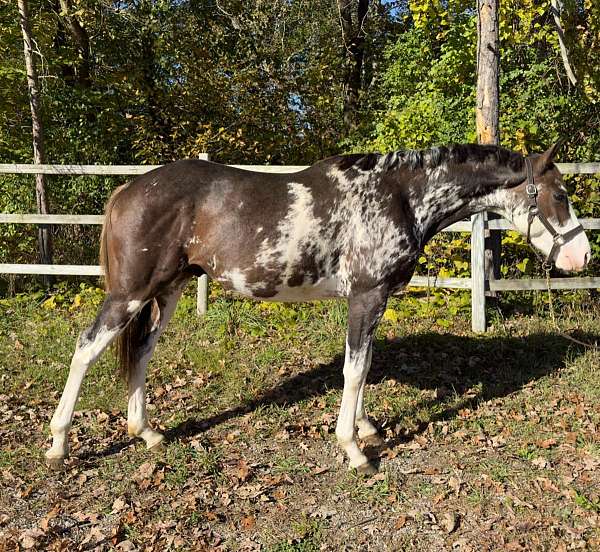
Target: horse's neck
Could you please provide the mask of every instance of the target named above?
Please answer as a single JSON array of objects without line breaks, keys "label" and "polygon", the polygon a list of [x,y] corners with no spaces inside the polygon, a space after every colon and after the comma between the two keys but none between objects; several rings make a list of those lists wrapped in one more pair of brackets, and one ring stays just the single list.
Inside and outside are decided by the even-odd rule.
[{"label": "horse's neck", "polygon": [[449,174],[442,168],[427,171],[425,181],[420,194],[412,198],[411,205],[415,218],[416,233],[421,237],[423,244],[441,230],[454,223],[481,211],[488,210],[504,214],[506,206],[506,194],[504,190],[499,188],[484,195],[477,193],[477,186],[473,184],[473,180],[466,181],[457,176]]}]

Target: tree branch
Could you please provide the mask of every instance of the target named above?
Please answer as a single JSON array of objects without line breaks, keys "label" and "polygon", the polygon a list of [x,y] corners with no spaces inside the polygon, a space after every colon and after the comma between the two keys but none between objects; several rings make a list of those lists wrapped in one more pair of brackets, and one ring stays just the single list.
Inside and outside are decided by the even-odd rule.
[{"label": "tree branch", "polygon": [[564,38],[564,32],[561,24],[560,17],[562,9],[562,0],[551,0],[551,10],[557,31],[559,42],[561,55],[564,67],[568,78],[574,87],[577,83],[577,79],[571,67],[568,56],[568,50],[567,50]]}]

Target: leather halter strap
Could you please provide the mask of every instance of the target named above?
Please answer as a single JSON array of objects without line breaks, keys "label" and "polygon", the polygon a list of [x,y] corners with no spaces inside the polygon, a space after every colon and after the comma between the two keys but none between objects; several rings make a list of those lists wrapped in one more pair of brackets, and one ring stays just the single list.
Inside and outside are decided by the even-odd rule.
[{"label": "leather halter strap", "polygon": [[538,190],[534,180],[532,164],[530,158],[525,158],[525,163],[527,178],[526,190],[528,201],[528,224],[526,242],[530,244],[530,239],[531,225],[536,217],[551,235],[553,239],[553,244],[551,249],[546,258],[544,260],[534,249],[534,253],[542,262],[543,268],[547,270],[551,269],[555,255],[560,247],[584,231],[583,227],[579,223],[576,227],[561,235],[552,225],[540,210],[538,204]]}]

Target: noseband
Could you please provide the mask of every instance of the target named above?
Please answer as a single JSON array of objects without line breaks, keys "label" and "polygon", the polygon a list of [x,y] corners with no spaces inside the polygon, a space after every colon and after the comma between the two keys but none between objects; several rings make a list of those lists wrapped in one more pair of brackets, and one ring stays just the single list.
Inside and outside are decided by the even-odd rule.
[{"label": "noseband", "polygon": [[551,224],[546,217],[540,210],[538,204],[538,190],[534,180],[532,164],[530,158],[524,158],[527,175],[526,191],[528,200],[528,223],[526,240],[527,244],[531,244],[530,237],[531,225],[536,217],[553,237],[553,244],[551,249],[546,258],[544,259],[533,249],[537,257],[542,261],[542,265],[545,270],[551,270],[554,257],[560,247],[575,237],[584,230],[580,223],[575,227],[564,234],[560,234]]}]

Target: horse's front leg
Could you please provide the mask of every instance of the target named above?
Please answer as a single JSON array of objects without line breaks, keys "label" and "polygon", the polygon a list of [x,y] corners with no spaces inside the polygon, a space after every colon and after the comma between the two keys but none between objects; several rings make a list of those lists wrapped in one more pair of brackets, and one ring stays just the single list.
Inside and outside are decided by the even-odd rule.
[{"label": "horse's front leg", "polygon": [[372,353],[372,345],[369,349],[369,354],[367,360],[366,372],[359,391],[356,412],[356,425],[358,429],[358,438],[362,440],[369,445],[374,446],[380,446],[384,444],[384,440],[379,434],[377,429],[367,415],[364,405],[364,391],[366,382],[366,378],[371,365]]},{"label": "horse's front leg", "polygon": [[[376,473],[377,469],[370,463],[357,444],[355,430],[357,410],[359,406],[359,398],[370,364],[373,333],[384,311],[388,293],[378,287],[377,289],[353,295],[348,299],[348,328],[344,369],[344,386],[341,405],[336,430],[338,442],[348,456],[351,468],[356,468],[359,472],[369,474]],[[363,429],[367,429],[364,423],[365,417],[364,410],[361,406],[363,415],[361,421]]]}]

